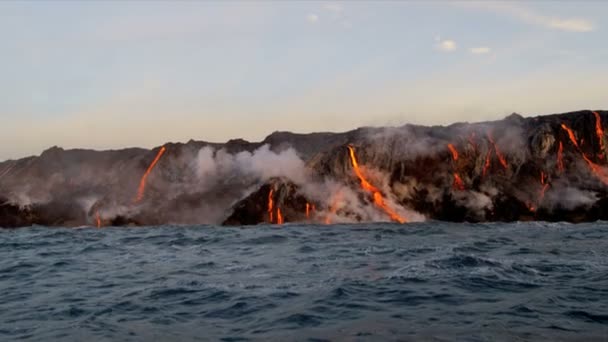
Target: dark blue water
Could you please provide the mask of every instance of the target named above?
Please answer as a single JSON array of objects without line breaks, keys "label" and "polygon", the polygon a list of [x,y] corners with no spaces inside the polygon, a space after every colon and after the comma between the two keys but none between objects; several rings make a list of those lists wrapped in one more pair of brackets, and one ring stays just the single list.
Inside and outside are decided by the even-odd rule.
[{"label": "dark blue water", "polygon": [[143,228],[68,229],[33,228],[0,231],[0,340],[64,341],[315,340],[440,340],[503,341],[524,340],[608,340],[608,223],[574,225],[537,223],[473,225],[469,224],[423,223],[406,225],[300,226],[237,228],[167,226]]}]

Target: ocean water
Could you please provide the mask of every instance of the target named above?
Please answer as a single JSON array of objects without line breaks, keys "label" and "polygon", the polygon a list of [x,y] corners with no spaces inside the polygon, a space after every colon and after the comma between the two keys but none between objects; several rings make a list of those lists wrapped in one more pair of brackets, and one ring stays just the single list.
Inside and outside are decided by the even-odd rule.
[{"label": "ocean water", "polygon": [[399,341],[508,341],[521,340],[608,341],[608,224],[603,222],[576,225],[561,223],[468,224],[428,222],[402,225],[376,224],[323,226],[296,225],[231,228],[203,226],[170,226],[135,228],[71,229],[38,227],[0,231],[0,341],[192,341],[196,340]]}]

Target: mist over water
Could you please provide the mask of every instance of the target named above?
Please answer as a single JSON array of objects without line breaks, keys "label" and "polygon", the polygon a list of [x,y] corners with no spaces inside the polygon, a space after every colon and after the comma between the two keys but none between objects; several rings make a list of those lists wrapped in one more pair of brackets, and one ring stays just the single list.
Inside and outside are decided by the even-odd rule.
[{"label": "mist over water", "polygon": [[71,229],[39,227],[0,231],[0,340],[61,341],[103,340],[308,340],[469,340],[473,341],[518,340],[608,340],[608,224],[603,222],[575,225],[562,223],[462,224],[428,222],[403,225],[387,224],[258,226],[254,228],[222,228],[211,226],[168,226],[135,228]]}]

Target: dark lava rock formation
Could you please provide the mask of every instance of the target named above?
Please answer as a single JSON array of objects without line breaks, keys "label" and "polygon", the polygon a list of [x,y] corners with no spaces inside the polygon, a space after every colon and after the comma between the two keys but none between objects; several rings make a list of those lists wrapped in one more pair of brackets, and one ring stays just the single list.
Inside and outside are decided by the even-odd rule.
[{"label": "dark lava rock formation", "polygon": [[[406,221],[429,219],[478,222],[491,221],[539,220],[576,222],[608,219],[608,160],[604,130],[608,111],[580,111],[570,113],[524,118],[516,114],[499,121],[427,127],[412,125],[390,128],[360,128],[349,132],[301,134],[275,132],[261,142],[249,142],[239,139],[220,144],[195,141],[164,144],[166,151],[152,168],[150,166],[162,147],[151,150],[129,149],[113,151],[69,150],[54,147],[37,156],[0,163],[0,227],[17,227],[38,224],[46,226],[188,224],[252,225],[262,223],[312,222],[319,223],[389,221],[399,217]],[[143,185],[145,192],[140,200],[136,195]],[[358,174],[353,163],[353,156],[358,164]]]}]

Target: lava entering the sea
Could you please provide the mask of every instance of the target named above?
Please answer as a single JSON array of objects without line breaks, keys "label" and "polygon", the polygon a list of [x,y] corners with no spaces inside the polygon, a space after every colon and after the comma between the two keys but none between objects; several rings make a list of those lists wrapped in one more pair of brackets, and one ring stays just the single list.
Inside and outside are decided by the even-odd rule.
[{"label": "lava entering the sea", "polygon": [[354,171],[360,182],[363,189],[371,193],[372,193],[375,205],[381,209],[394,221],[401,223],[407,222],[407,220],[399,215],[387,205],[379,189],[374,186],[366,180],[361,171],[358,164],[356,157],[355,152],[353,147],[349,145],[348,148],[352,166]]},{"label": "lava entering the sea", "polygon": [[273,210],[274,212],[273,205],[273,197],[274,189],[271,188],[268,195],[267,207],[267,211],[269,215],[269,223],[273,223]]},{"label": "lava entering the sea", "polygon": [[136,203],[140,202],[143,198],[145,190],[147,179],[149,175],[162,156],[166,150],[166,149],[163,145],[158,152],[155,158],[149,166],[148,168],[142,177],[139,185],[137,195],[135,199],[135,203]]}]

